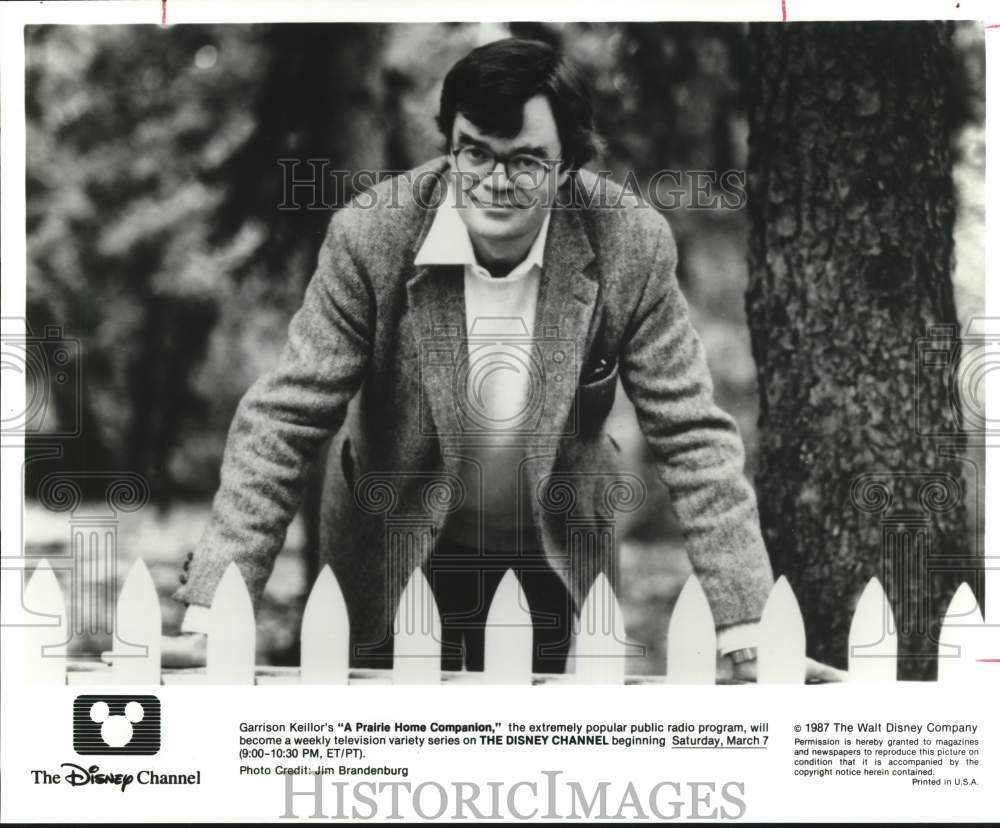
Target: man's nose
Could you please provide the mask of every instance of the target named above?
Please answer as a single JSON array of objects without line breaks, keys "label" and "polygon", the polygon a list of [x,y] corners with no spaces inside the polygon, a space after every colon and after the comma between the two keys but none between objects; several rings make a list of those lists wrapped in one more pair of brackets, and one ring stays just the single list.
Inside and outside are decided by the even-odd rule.
[{"label": "man's nose", "polygon": [[507,191],[511,189],[511,183],[508,178],[505,161],[497,160],[492,170],[486,177],[486,181],[487,185],[490,189]]}]

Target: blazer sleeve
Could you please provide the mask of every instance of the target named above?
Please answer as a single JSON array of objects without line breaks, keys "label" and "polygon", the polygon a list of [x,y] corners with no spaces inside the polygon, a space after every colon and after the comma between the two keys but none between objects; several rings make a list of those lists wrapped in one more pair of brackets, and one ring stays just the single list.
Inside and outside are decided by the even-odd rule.
[{"label": "blazer sleeve", "polygon": [[345,419],[348,404],[360,386],[368,364],[373,331],[374,303],[369,282],[351,250],[353,209],[347,208],[333,215],[302,304],[290,322],[287,340],[276,367],[257,380],[241,399],[227,435],[218,488],[209,520],[191,559],[187,581],[172,597],[189,604],[209,606],[216,588],[230,561],[238,565],[256,609],[291,520],[298,509],[307,472],[324,441],[338,430]]},{"label": "blazer sleeve", "polygon": [[687,304],[676,279],[677,248],[663,216],[655,215],[655,245],[646,282],[625,335],[621,366],[623,387],[633,403],[639,423],[652,451],[657,473],[668,489],[684,535],[689,558],[711,605],[718,629],[759,619],[774,579],[761,533],[755,493],[744,475],[744,449],[736,423],[713,402],[713,387],[703,346],[692,326]]}]

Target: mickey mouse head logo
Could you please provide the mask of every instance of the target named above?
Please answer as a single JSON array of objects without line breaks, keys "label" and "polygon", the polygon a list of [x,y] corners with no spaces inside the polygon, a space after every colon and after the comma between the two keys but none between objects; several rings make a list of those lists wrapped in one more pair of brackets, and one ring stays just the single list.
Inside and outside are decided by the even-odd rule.
[{"label": "mickey mouse head logo", "polygon": [[113,748],[119,748],[125,746],[131,741],[133,734],[133,724],[140,722],[144,719],[144,711],[142,705],[135,700],[125,704],[124,715],[111,715],[109,705],[103,701],[97,701],[91,707],[89,713],[91,719],[94,723],[101,724],[101,736],[106,745]]}]

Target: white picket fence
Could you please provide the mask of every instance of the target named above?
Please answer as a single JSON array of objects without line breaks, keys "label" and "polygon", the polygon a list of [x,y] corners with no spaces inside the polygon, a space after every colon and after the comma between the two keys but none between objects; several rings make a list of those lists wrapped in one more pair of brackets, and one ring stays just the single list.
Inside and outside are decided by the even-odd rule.
[{"label": "white picket fence", "polygon": [[[216,592],[210,614],[206,667],[181,670],[161,669],[161,617],[155,585],[143,561],[134,562],[118,596],[113,654],[110,667],[67,660],[68,618],[61,589],[47,561],[41,561],[25,589],[24,606],[53,618],[52,625],[25,628],[28,679],[35,682],[149,685],[180,683],[217,684],[357,684],[361,683],[432,684],[455,682],[490,684],[564,683],[603,684],[643,683],[712,684],[716,681],[716,630],[708,601],[696,577],[690,577],[676,602],[667,634],[667,676],[627,677],[623,613],[606,577],[599,574],[582,608],[574,640],[573,670],[564,675],[532,675],[532,623],[520,584],[511,570],[504,576],[488,612],[483,673],[447,673],[440,669],[440,618],[429,584],[420,569],[415,570],[402,596],[394,634],[394,667],[390,670],[355,670],[349,668],[348,616],[343,595],[329,567],[323,568],[305,606],[301,631],[301,666],[297,668],[258,667],[255,660],[255,621],[249,593],[235,563],[229,566]],[[804,683],[806,678],[806,635],[798,603],[786,578],[777,580],[759,623],[758,683]],[[896,681],[897,643],[891,610],[880,582],[872,577],[857,604],[849,632],[849,680],[867,682]],[[987,627],[971,589],[964,582],[954,594],[942,628],[939,646],[939,681],[982,680],[985,652]]]}]

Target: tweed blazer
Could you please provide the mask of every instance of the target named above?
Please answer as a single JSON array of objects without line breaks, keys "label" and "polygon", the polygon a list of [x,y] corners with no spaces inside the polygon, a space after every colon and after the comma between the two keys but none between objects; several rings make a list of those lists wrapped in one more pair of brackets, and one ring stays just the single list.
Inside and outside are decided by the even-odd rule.
[{"label": "tweed blazer", "polygon": [[[229,432],[211,516],[194,553],[187,582],[174,596],[182,602],[208,606],[228,564],[235,560],[257,605],[298,505],[309,467],[328,445],[321,515],[321,560],[331,565],[347,601],[354,664],[372,663],[388,642],[400,592],[415,568],[426,560],[448,517],[466,495],[457,471],[458,457],[479,426],[462,407],[468,348],[461,267],[415,266],[413,262],[446,191],[447,158],[440,158],[363,193],[332,216],[313,275],[276,367],[254,383],[239,403]],[[579,605],[598,570],[615,579],[615,515],[638,506],[646,494],[639,479],[620,469],[618,450],[603,428],[619,381],[633,404],[660,478],[669,490],[688,552],[720,628],[758,619],[773,581],[752,488],[743,475],[744,451],[735,422],[715,405],[705,354],[676,279],[677,248],[664,216],[586,170],[572,174],[552,210],[529,358],[539,381],[522,436],[525,449],[519,484],[525,486],[540,547]]]}]

